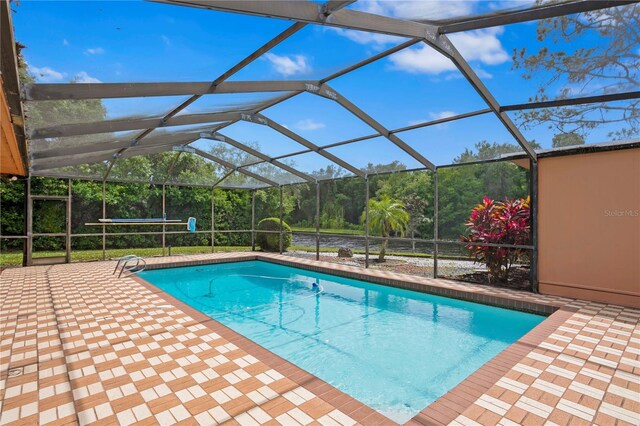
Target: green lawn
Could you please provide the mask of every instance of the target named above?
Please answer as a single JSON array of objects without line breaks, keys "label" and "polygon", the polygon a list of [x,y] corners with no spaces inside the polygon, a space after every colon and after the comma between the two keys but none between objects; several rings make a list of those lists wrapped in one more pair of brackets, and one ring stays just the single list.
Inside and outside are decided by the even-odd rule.
[{"label": "green lawn", "polygon": [[[364,230],[341,229],[330,228],[326,229],[320,229],[320,233],[332,234],[355,235],[365,235]],[[291,227],[292,231],[296,232],[300,232],[315,233],[316,229],[313,227],[306,228],[302,227]]]},{"label": "green lawn", "polygon": [[[116,259],[122,256],[130,254],[134,254],[141,257],[162,256],[162,248],[128,248],[126,249],[108,249],[106,252],[107,259]],[[102,260],[102,250],[74,250],[72,253],[72,260],[73,262]],[[0,266],[6,267],[22,265],[22,252],[2,252],[0,255]],[[171,255],[194,254],[211,253],[211,246],[187,246],[185,247],[172,247],[171,251]],[[215,246],[215,252],[250,251],[251,246]],[[400,252],[387,252],[387,255],[421,258],[432,258],[431,254],[422,253]],[[65,253],[61,251],[37,252],[37,257],[65,256]],[[298,251],[315,252],[315,247],[303,246],[290,246],[289,251]],[[338,251],[338,248],[320,247],[320,253],[334,253]],[[438,258],[445,259],[458,259],[465,260],[469,258],[458,256],[449,256],[440,254]],[[353,254],[365,254],[365,250],[353,250]],[[371,251],[370,254],[371,257],[377,256],[377,252]]]},{"label": "green lawn", "polygon": [[[142,257],[162,256],[162,248],[128,248],[126,249],[107,249],[106,254],[107,259],[114,258],[118,258],[125,255],[132,254]],[[72,261],[89,261],[102,260],[102,250],[72,250]],[[2,252],[0,255],[0,266],[18,266],[22,265],[22,252]],[[183,254],[198,254],[211,252],[211,246],[189,246],[185,247],[172,247],[171,252],[172,255]],[[251,246],[216,246],[216,252],[240,251],[251,251]],[[49,251],[47,252],[38,252],[35,256],[40,257],[65,256],[65,252],[61,251]]]}]

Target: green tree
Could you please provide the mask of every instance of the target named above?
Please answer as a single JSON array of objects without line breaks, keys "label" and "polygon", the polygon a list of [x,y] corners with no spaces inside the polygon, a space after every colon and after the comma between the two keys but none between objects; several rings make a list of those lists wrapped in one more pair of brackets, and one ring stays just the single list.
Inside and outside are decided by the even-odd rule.
[{"label": "green tree", "polygon": [[[410,217],[408,212],[405,209],[405,205],[400,201],[384,196],[379,199],[369,199],[369,227],[375,232],[380,233],[384,239],[379,253],[378,262],[384,262],[389,237],[393,232],[402,236],[407,228]],[[365,214],[362,215],[362,222],[366,220]]]},{"label": "green tree", "polygon": [[[501,199],[506,196],[514,197],[513,193],[517,193],[517,197],[525,197],[528,193],[528,176],[526,170],[519,167],[508,161],[483,164],[475,168],[477,177],[482,181],[485,193],[481,195],[487,195],[495,199]],[[486,141],[482,141],[475,144],[475,150],[465,149],[464,153],[454,159],[454,163],[461,164],[474,161],[495,159],[504,154],[508,154],[523,151],[519,146],[510,144],[490,143]],[[529,144],[535,149],[542,148],[534,141],[529,141]]]},{"label": "green tree", "polygon": [[[32,102],[28,104],[25,113],[27,120],[27,124],[32,128],[47,127],[59,124],[99,121],[105,119],[107,112],[106,108],[100,99],[89,99],[85,100],[67,100],[45,101]],[[32,84],[36,82],[36,77],[30,73],[25,60],[21,53],[25,46],[17,43],[18,53],[19,78],[22,85]],[[70,83],[78,83],[76,79],[71,79]]]},{"label": "green tree", "polygon": [[395,173],[388,175],[376,177],[373,180],[378,188],[376,192],[376,196],[385,196],[402,201],[405,205],[405,208],[410,215],[410,219],[408,223],[408,234],[415,238],[416,234],[422,238],[431,238],[433,235],[433,224],[432,220],[433,212],[431,208],[433,200],[433,182],[432,173],[425,171],[415,171],[417,172]]},{"label": "green tree", "polygon": [[438,173],[438,191],[439,197],[438,228],[439,238],[455,240],[464,233],[465,229],[464,223],[468,217],[469,212],[482,198],[485,191],[483,181],[478,178],[478,174],[481,170],[481,165],[465,165],[467,166],[452,167],[440,169]]},{"label": "green tree", "polygon": [[576,133],[562,133],[555,135],[552,139],[552,147],[555,148],[571,146],[582,145],[585,143],[584,138],[580,135]]},{"label": "green tree", "polygon": [[[640,5],[632,4],[542,20],[537,23],[537,38],[544,46],[531,52],[525,48],[513,50],[513,69],[522,70],[524,79],[542,77],[536,95],[530,98],[531,103],[553,99],[552,93],[558,93],[558,98],[565,98],[594,95],[594,89],[606,94],[635,90],[640,86],[640,56],[637,49],[640,44]],[[609,135],[618,138],[627,138],[637,134],[640,129],[640,100],[636,99],[623,104],[617,103],[584,104],[575,106],[524,111],[519,114],[519,121],[527,127],[543,124],[562,133],[577,133],[583,135],[604,123],[619,123],[621,127]],[[537,0],[538,4],[552,3],[557,0]]]}]

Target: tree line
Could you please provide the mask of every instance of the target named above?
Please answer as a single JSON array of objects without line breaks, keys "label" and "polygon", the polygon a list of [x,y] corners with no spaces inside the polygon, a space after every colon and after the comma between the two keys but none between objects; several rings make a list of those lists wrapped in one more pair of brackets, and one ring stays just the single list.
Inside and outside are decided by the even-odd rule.
[{"label": "tree line", "polygon": [[[473,208],[485,196],[495,199],[526,197],[529,192],[528,171],[508,162],[464,165],[462,163],[513,150],[514,146],[480,142],[473,151],[467,150],[455,159],[459,166],[439,169],[439,236],[443,239],[458,239],[465,231],[464,224]],[[197,186],[178,186],[167,183],[165,197],[167,217],[185,220],[190,216],[197,217],[197,230],[211,230],[211,196],[214,196],[215,230],[247,230],[251,228],[252,189],[214,189]],[[402,171],[403,165],[396,162],[393,166],[399,172],[369,176],[370,198],[388,198],[401,201],[409,214],[407,235],[427,239],[433,238],[433,174],[428,171]],[[362,219],[365,206],[366,184],[361,177],[338,177],[320,182],[320,228],[335,230],[364,230]],[[107,182],[105,194],[106,217],[133,218],[162,217],[162,185],[155,183],[127,183]],[[100,233],[101,227],[84,226],[102,217],[102,181],[72,179],[72,233]],[[314,228],[316,213],[316,184],[283,185],[283,219],[294,228]],[[3,235],[24,235],[24,201],[25,181],[3,178],[0,188],[0,211],[1,231]],[[56,201],[36,201],[34,205],[34,232],[64,232],[64,204]],[[108,237],[109,247],[115,248],[159,246],[159,236],[142,234],[153,227],[108,227],[107,232],[132,232],[129,236]],[[256,222],[265,217],[279,217],[280,205],[279,188],[260,188],[254,192]],[[66,195],[67,179],[32,178],[32,194]],[[184,235],[167,235],[167,245],[210,245],[210,232]],[[215,245],[249,245],[250,233],[216,233]],[[141,170],[152,170],[174,153],[135,157],[135,165]],[[34,247],[39,250],[62,249],[63,238],[41,238],[34,239]],[[73,239],[73,249],[93,249],[101,247],[101,236]],[[208,172],[209,163],[196,157],[188,159],[189,173],[198,176]],[[22,243],[16,240],[2,240],[2,250],[18,249]],[[383,165],[369,165],[366,171],[372,173]],[[178,167],[177,174],[185,171]],[[171,227],[167,230],[182,230]]]}]

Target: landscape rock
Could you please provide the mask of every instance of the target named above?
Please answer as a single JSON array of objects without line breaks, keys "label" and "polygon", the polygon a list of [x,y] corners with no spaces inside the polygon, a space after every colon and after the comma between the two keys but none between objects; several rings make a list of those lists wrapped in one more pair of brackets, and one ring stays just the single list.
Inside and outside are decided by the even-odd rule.
[{"label": "landscape rock", "polygon": [[345,258],[351,258],[353,257],[353,253],[351,249],[350,248],[346,248],[342,247],[344,248],[339,248],[338,253],[338,257]]}]

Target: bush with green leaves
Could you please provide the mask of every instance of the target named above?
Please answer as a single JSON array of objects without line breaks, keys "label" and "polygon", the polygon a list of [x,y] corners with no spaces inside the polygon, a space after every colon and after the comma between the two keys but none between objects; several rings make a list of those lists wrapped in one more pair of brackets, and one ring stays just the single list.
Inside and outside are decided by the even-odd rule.
[{"label": "bush with green leaves", "polygon": [[[265,218],[260,221],[257,226],[257,230],[256,241],[257,243],[263,251],[274,252],[278,252],[280,249],[280,218]],[[282,224],[282,243],[283,241],[282,248],[285,252],[290,245],[291,245],[292,239],[291,229],[289,225],[283,221]],[[271,232],[259,232],[262,231],[277,231],[277,233]]]}]

